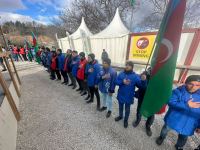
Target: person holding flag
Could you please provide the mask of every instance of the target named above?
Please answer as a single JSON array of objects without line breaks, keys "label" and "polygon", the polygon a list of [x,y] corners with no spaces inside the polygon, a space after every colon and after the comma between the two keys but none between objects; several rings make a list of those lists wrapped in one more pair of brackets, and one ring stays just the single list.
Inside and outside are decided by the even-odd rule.
[{"label": "person holding flag", "polygon": [[[136,119],[133,123],[133,125],[132,123],[133,127],[137,127],[139,124],[141,120],[142,116],[140,112],[140,109],[144,98],[145,92],[147,87],[142,88],[144,89],[138,89],[135,94],[135,96],[138,100],[137,111]],[[155,115],[151,115],[153,116],[148,117],[146,123],[146,134],[149,136],[153,135],[152,134],[151,127],[154,121]],[[140,75],[142,76],[143,74],[147,76],[147,84],[149,80],[151,75],[151,67],[150,67]]]},{"label": "person holding flag", "polygon": [[162,111],[168,101],[171,95],[176,65],[181,34],[186,6],[186,0],[170,0],[167,7],[165,14],[161,23],[160,28],[155,41],[152,52],[153,54],[151,61],[152,72],[151,73],[151,77],[148,83],[148,85],[140,111],[141,114],[146,117],[149,117],[157,113]]},{"label": "person holding flag", "polygon": [[123,108],[125,104],[125,113],[124,124],[124,128],[127,128],[128,126],[128,122],[130,111],[130,107],[132,103],[133,105],[133,101],[135,93],[135,87],[141,88],[145,88],[147,84],[146,79],[146,75],[143,74],[141,77],[134,72],[133,71],[134,64],[130,61],[127,61],[126,64],[125,70],[121,72],[118,76],[116,80],[116,83],[119,87],[117,96],[119,107],[119,116],[115,118],[115,120],[116,122],[122,120],[123,118]]},{"label": "person holding flag", "polygon": [[199,127],[198,125],[200,118],[200,75],[190,75],[186,80],[185,85],[181,86],[174,90],[173,91],[172,95],[168,103],[169,109],[164,119],[165,123],[159,136],[156,141],[157,145],[161,145],[166,137],[168,132],[172,129],[176,131],[179,134],[177,142],[175,146],[177,150],[183,149],[183,148],[187,141],[188,136],[192,136],[197,128]]},{"label": "person holding flag", "polygon": [[40,55],[39,53],[39,49],[37,40],[35,34],[32,32],[31,31],[33,40],[33,45],[34,51],[36,55],[36,63],[37,61],[40,65],[41,60],[39,55]]}]

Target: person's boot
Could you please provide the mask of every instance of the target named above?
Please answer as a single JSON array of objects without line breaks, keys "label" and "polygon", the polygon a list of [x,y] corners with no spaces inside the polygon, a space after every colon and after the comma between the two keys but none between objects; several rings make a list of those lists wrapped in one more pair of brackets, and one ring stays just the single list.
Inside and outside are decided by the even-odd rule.
[{"label": "person's boot", "polygon": [[69,86],[73,86],[72,82],[71,84],[67,85]]},{"label": "person's boot", "polygon": [[146,127],[146,132],[147,136],[150,136],[148,137],[152,136],[152,132],[150,127]]},{"label": "person's boot", "polygon": [[77,86],[75,84],[72,89],[76,89]]},{"label": "person's boot", "polygon": [[3,69],[2,72],[7,71],[7,69]]},{"label": "person's boot", "polygon": [[97,109],[95,110],[100,111],[100,106],[97,106]]},{"label": "person's boot", "polygon": [[200,150],[200,145],[195,149],[196,150]]},{"label": "person's boot", "polygon": [[156,144],[159,145],[161,145],[163,143],[164,139],[163,137],[159,136],[156,140]]},{"label": "person's boot", "polygon": [[91,99],[88,101],[87,100],[88,105],[90,103],[93,103],[93,100]]},{"label": "person's boot", "polygon": [[178,150],[183,150],[183,147],[179,147],[176,145],[175,144],[175,149]]},{"label": "person's boot", "polygon": [[81,96],[83,96],[87,94],[87,92],[82,92]]},{"label": "person's boot", "polygon": [[68,81],[67,82],[66,80],[65,85],[68,85]]},{"label": "person's boot", "polygon": [[106,118],[109,118],[110,117],[112,112],[110,111],[108,111],[106,115]]},{"label": "person's boot", "polygon": [[79,88],[76,90],[77,92],[81,90],[81,88]]},{"label": "person's boot", "polygon": [[134,120],[133,124],[132,122],[133,127],[137,127],[139,125],[140,121],[140,119],[138,117],[135,122]]},{"label": "person's boot", "polygon": [[64,81],[60,84],[65,84],[67,82],[65,81]]},{"label": "person's boot", "polygon": [[89,94],[85,99],[85,100],[89,100],[90,96]]},{"label": "person's boot", "polygon": [[123,119],[121,116],[119,116],[115,118],[116,123],[117,122]]},{"label": "person's boot", "polygon": [[124,120],[124,128],[127,128],[128,126],[128,121],[126,120]]},{"label": "person's boot", "polygon": [[99,110],[102,112],[106,110],[108,108],[104,106]]}]

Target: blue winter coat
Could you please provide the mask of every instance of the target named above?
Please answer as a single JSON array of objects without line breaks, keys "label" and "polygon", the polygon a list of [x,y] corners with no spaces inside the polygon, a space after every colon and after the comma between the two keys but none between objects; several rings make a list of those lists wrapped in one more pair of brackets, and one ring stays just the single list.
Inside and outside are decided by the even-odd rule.
[{"label": "blue winter coat", "polygon": [[[130,72],[128,73],[124,71],[122,72],[118,75],[118,76],[116,80],[116,84],[119,86],[117,98],[120,103],[133,104],[133,101],[135,93],[135,87],[137,86],[139,88],[145,88],[147,84],[147,81],[142,81],[139,75],[135,74],[134,72]],[[129,85],[125,85],[123,82],[124,79],[128,79],[130,80],[130,84]]]},{"label": "blue winter coat", "polygon": [[[115,85],[115,82],[117,75],[116,71],[111,67],[110,67],[107,69],[102,68],[99,74],[99,90],[103,93],[114,93],[116,83]],[[102,79],[102,76],[106,75],[104,74],[109,74],[110,77],[107,79]]]},{"label": "blue winter coat", "polygon": [[94,87],[92,86],[98,85],[99,81],[98,74],[99,76],[100,70],[100,66],[96,60],[92,63],[93,64],[89,63],[86,65],[85,73],[87,80],[87,85],[90,87]]},{"label": "blue winter coat", "polygon": [[52,57],[52,53],[50,52],[48,52],[47,55],[47,66],[50,66],[51,64]]},{"label": "blue winter coat", "polygon": [[79,66],[80,58],[81,57],[77,56],[73,58],[72,59],[71,66],[72,70],[72,74],[75,78],[77,75],[78,68]]},{"label": "blue winter coat", "polygon": [[64,65],[65,56],[63,54],[59,54],[57,58],[58,62],[58,66],[57,64],[59,70],[61,71],[62,69],[63,71]]},{"label": "blue winter coat", "polygon": [[173,91],[172,95],[168,103],[169,107],[169,109],[164,119],[167,126],[174,130],[178,133],[184,135],[189,136],[193,135],[195,130],[198,126],[199,121],[200,117],[200,108],[191,108],[188,106],[188,102],[192,97],[194,102],[200,102],[200,90],[199,90],[195,93],[192,94],[190,93],[186,90],[186,86],[185,85],[173,90]]}]

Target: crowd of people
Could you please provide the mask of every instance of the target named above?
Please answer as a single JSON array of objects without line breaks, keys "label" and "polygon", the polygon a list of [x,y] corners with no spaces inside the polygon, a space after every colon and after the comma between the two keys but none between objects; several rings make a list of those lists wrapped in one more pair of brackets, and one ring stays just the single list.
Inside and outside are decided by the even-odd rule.
[{"label": "crowd of people", "polygon": [[[113,100],[113,94],[115,91],[116,86],[118,86],[117,98],[119,106],[119,115],[114,119],[117,122],[123,119],[124,123],[124,128],[128,128],[128,123],[131,105],[134,103],[134,98],[138,98],[138,102],[136,120],[132,122],[133,127],[137,127],[139,124],[142,116],[140,113],[140,108],[142,104],[147,86],[151,75],[151,68],[149,68],[140,75],[136,74],[133,70],[134,66],[133,62],[127,60],[125,68],[123,71],[117,74],[116,70],[111,65],[111,59],[109,59],[107,52],[103,49],[102,58],[102,67],[95,58],[95,54],[91,53],[86,58],[86,54],[83,52],[79,53],[75,50],[68,49],[65,55],[60,48],[52,51],[48,48],[44,48],[41,57],[42,63],[49,73],[51,80],[60,80],[63,78],[62,84],[68,85],[70,87],[80,93],[81,96],[87,95],[85,98],[87,104],[94,103],[94,96],[96,97],[97,103],[96,110],[102,112],[107,110],[106,118],[110,117],[112,113]],[[168,105],[169,108],[164,119],[165,123],[161,131],[160,135],[156,140],[157,145],[161,145],[166,137],[168,132],[172,129],[178,133],[178,139],[175,148],[181,150],[186,143],[188,137],[194,135],[195,132],[200,133],[200,75],[190,75],[183,85],[173,90],[172,96],[169,100]],[[155,115],[154,115],[147,118],[146,125],[146,134],[151,137],[152,134],[151,127],[154,121]],[[200,149],[200,145],[197,149]]]},{"label": "crowd of people", "polygon": [[[95,95],[97,103],[96,110],[102,112],[107,110],[106,117],[107,119],[111,116],[113,108],[113,95],[115,92],[116,86],[118,86],[117,97],[119,108],[119,115],[114,119],[117,122],[123,119],[124,123],[124,128],[128,128],[128,123],[131,105],[134,103],[134,99],[138,99],[136,116],[136,120],[131,124],[135,128],[138,126],[142,117],[140,110],[144,97],[147,86],[151,76],[151,69],[150,67],[139,75],[133,71],[134,67],[133,62],[129,61],[126,62],[125,69],[119,73],[111,66],[111,60],[105,50],[103,50],[101,60],[102,58],[102,64],[101,66],[95,58],[95,54],[91,53],[87,55],[83,52],[79,53],[75,50],[68,49],[65,55],[61,49],[53,49],[51,50],[47,47],[41,47],[38,53],[34,53],[34,49],[25,50],[23,47],[18,48],[14,45],[11,49],[13,53],[13,57],[17,62],[20,58],[23,61],[33,61],[37,56],[41,59],[41,64],[46,68],[49,73],[51,80],[57,80],[61,81],[63,79],[62,83],[75,90],[85,99],[87,104],[93,103]],[[165,139],[169,131],[172,130],[176,131],[178,135],[178,139],[175,148],[179,150],[183,149],[188,137],[194,135],[195,132],[200,134],[200,75],[191,75],[186,80],[185,84],[173,90],[172,95],[168,102],[168,106],[169,108],[165,116],[164,121],[165,123],[161,131],[160,135],[156,140],[156,145],[161,145]],[[155,115],[148,117],[146,123],[146,135],[151,137],[152,133],[151,127],[154,121]],[[196,149],[200,150],[200,146]]]}]

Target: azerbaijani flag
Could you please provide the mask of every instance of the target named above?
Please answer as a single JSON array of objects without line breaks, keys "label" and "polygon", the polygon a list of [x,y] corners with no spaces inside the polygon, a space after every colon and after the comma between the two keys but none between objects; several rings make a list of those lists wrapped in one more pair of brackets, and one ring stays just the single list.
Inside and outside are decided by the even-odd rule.
[{"label": "azerbaijani flag", "polygon": [[151,77],[146,91],[143,103],[140,110],[143,116],[148,117],[158,112],[168,101],[171,95],[173,82],[175,71],[178,52],[184,17],[186,6],[186,0],[170,0],[169,2],[163,19],[154,45],[154,51],[151,63],[152,71]]},{"label": "azerbaijani flag", "polygon": [[32,46],[30,44],[25,37],[24,41],[26,46],[26,48],[28,52],[28,56],[29,60],[33,61],[32,60],[32,57],[31,50],[30,50]]},{"label": "azerbaijani flag", "polygon": [[32,31],[31,34],[32,32],[33,44],[36,56],[36,61],[40,64],[41,61],[39,56],[37,55],[39,50],[38,43],[35,35]]}]

